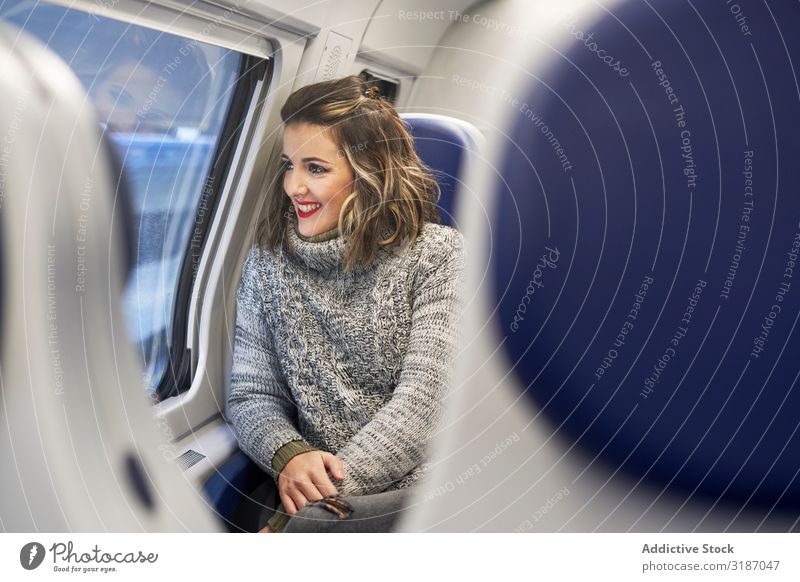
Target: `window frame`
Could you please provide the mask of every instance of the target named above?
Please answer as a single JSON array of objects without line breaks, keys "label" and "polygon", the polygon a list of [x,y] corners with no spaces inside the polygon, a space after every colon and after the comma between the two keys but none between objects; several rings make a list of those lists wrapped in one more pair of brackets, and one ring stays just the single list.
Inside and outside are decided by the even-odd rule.
[{"label": "window frame", "polygon": [[[226,185],[228,175],[231,171],[236,147],[242,136],[246,114],[256,94],[259,81],[269,87],[274,69],[273,59],[266,59],[243,53],[237,83],[228,108],[228,112],[217,142],[208,172],[203,181],[204,187],[195,215],[193,234],[187,243],[177,279],[172,308],[171,333],[167,336],[169,347],[167,365],[153,392],[156,401],[160,402],[188,391],[193,381],[192,350],[189,335],[189,320],[192,309],[192,295],[198,279],[200,265]],[[209,191],[204,186],[211,183]],[[194,244],[198,238],[200,243]]]},{"label": "window frame", "polygon": [[[255,35],[267,50],[247,53],[270,59],[272,66],[272,79],[261,79],[246,114],[231,166],[224,184],[220,183],[222,191],[203,250],[191,298],[186,341],[192,355],[190,388],[174,396],[153,403],[157,425],[169,441],[178,442],[218,419],[224,418],[225,411],[224,396],[229,379],[233,322],[235,315],[235,291],[239,281],[239,268],[251,242],[250,235],[261,208],[263,185],[267,177],[267,166],[281,126],[280,107],[292,91],[298,75],[308,39],[314,34],[298,34],[261,19],[251,18],[236,31],[252,40]],[[206,42],[226,46],[213,39],[205,38]]]}]

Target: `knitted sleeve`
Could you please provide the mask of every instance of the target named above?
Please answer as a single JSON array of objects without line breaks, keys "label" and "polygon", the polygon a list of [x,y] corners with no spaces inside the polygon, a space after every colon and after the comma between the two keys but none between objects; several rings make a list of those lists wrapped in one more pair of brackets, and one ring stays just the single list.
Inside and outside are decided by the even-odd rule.
[{"label": "knitted sleeve", "polygon": [[259,266],[259,250],[256,245],[249,252],[244,263],[240,285],[237,292],[237,307],[230,393],[228,399],[228,414],[242,450],[266,471],[277,478],[272,466],[273,455],[286,443],[303,439],[296,428],[296,406],[289,392],[275,353],[271,331],[267,324]]},{"label": "knitted sleeve", "polygon": [[380,492],[388,488],[425,461],[426,448],[442,415],[442,401],[448,389],[458,336],[461,306],[459,290],[463,266],[463,243],[460,233],[452,229],[441,229],[443,234],[430,243],[421,257],[415,284],[409,342],[398,381],[390,401],[351,439],[336,454],[344,463],[345,480],[336,486],[341,495],[362,495]]}]

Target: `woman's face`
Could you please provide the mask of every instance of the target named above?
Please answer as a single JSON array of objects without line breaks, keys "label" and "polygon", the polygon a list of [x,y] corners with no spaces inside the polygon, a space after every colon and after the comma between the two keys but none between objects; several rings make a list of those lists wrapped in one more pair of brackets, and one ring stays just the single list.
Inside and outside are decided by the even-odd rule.
[{"label": "woman's face", "polygon": [[283,151],[282,160],[286,167],[283,180],[284,191],[290,198],[298,218],[298,230],[303,236],[310,237],[327,232],[337,226],[341,207],[344,201],[352,191],[354,174],[349,162],[342,154],[329,129],[321,126],[304,123],[291,123],[285,127],[283,139]]}]

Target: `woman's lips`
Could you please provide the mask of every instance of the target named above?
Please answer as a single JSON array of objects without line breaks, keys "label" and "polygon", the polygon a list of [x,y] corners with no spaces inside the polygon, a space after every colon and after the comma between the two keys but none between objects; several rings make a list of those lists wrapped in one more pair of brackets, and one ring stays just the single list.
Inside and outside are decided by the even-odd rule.
[{"label": "woman's lips", "polygon": [[300,218],[307,218],[311,216],[317,212],[323,205],[317,203],[311,202],[301,201],[297,201],[295,204],[296,210]]}]

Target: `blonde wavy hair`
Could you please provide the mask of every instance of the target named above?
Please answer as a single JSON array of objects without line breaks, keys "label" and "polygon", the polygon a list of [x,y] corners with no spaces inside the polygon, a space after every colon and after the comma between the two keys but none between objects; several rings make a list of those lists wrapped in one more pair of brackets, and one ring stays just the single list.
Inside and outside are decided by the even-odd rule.
[{"label": "blonde wavy hair", "polygon": [[[351,270],[357,265],[365,267],[372,262],[379,247],[406,248],[418,237],[425,222],[439,222],[438,208],[439,186],[431,172],[419,159],[407,128],[391,104],[383,99],[358,76],[349,76],[341,79],[322,82],[302,87],[290,95],[280,112],[284,127],[294,123],[305,123],[329,128],[341,154],[347,159],[353,171],[353,193],[346,198],[341,208],[338,223],[339,231],[347,242],[344,260],[344,270]],[[282,244],[288,248],[287,228],[292,206],[283,188],[284,167],[277,154],[271,163],[273,177],[268,190],[265,212],[259,224],[257,234],[259,245],[273,252]]]}]

